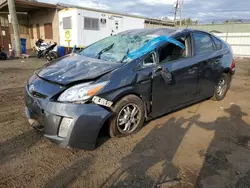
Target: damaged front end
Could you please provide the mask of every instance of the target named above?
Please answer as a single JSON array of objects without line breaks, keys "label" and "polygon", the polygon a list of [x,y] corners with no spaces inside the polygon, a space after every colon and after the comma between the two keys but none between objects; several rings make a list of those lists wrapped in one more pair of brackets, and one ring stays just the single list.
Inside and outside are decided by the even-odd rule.
[{"label": "damaged front end", "polygon": [[[94,44],[79,54],[75,54],[71,56],[67,56],[49,64],[35,73],[27,83],[25,101],[26,107],[25,111],[29,122],[34,128],[44,131],[44,136],[61,147],[69,147],[94,150],[99,132],[104,124],[112,114],[111,106],[121,97],[127,93],[138,91],[139,95],[146,98],[150,98],[151,85],[147,83],[143,84],[133,85],[137,78],[134,68],[136,60],[154,49],[163,42],[173,43],[181,48],[184,48],[183,44],[170,37],[164,36],[146,36],[142,37],[130,36],[118,36],[106,41],[100,45]],[[113,39],[117,41],[118,38],[124,40],[119,44],[113,44]],[[128,48],[123,47],[127,44]]]},{"label": "damaged front end", "polygon": [[[44,136],[61,147],[70,147],[84,149],[94,149],[99,132],[101,128],[107,119],[111,116],[111,112],[105,108],[99,105],[91,103],[85,104],[79,104],[67,102],[58,101],[55,96],[65,91],[66,87],[53,83],[47,81],[43,79],[36,76],[32,81],[28,82],[25,93],[26,115],[30,124],[35,128],[44,132]],[[65,97],[68,99],[70,97]]]}]

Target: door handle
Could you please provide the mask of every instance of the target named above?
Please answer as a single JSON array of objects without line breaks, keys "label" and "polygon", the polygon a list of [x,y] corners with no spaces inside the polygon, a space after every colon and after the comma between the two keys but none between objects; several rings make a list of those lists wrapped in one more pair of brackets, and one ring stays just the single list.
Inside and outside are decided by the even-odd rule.
[{"label": "door handle", "polygon": [[217,64],[220,62],[220,59],[217,59],[217,61],[216,59],[214,63]]},{"label": "door handle", "polygon": [[161,66],[157,66],[154,71],[155,73],[159,72],[163,70],[163,67]]},{"label": "door handle", "polygon": [[189,74],[194,74],[198,68],[196,67],[192,67],[194,68],[190,68],[188,71]]}]

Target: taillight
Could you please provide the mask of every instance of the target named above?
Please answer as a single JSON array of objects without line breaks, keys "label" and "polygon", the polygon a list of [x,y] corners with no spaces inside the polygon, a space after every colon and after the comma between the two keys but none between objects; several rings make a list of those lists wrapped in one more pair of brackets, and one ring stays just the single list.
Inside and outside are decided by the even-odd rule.
[{"label": "taillight", "polygon": [[231,68],[231,71],[235,71],[236,65],[235,64],[235,60],[233,60],[230,68]]}]

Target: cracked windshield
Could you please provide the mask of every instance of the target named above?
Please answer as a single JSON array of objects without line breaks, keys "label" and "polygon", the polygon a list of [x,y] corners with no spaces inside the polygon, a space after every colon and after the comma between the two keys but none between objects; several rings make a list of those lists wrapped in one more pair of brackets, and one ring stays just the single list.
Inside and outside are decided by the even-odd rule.
[{"label": "cracked windshield", "polygon": [[116,62],[122,62],[126,57],[126,55],[135,50],[141,47],[155,37],[156,36],[146,35],[141,35],[143,36],[137,35],[130,35],[128,34],[124,35],[120,34],[122,35],[117,35],[108,37],[102,40],[91,45],[82,51],[80,54],[88,57],[100,59],[107,61]]}]

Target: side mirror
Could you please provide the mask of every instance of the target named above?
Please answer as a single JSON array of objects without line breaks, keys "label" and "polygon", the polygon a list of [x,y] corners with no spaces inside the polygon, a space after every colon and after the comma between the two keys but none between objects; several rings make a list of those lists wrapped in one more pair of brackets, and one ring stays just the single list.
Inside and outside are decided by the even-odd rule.
[{"label": "side mirror", "polygon": [[157,65],[154,70],[155,73],[159,72],[162,77],[166,83],[171,83],[172,79],[172,75],[170,71],[169,73],[169,70],[164,68],[162,65]]},{"label": "side mirror", "polygon": [[163,68],[161,65],[157,65],[154,70],[155,73],[160,72],[164,69]]}]

